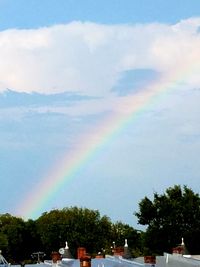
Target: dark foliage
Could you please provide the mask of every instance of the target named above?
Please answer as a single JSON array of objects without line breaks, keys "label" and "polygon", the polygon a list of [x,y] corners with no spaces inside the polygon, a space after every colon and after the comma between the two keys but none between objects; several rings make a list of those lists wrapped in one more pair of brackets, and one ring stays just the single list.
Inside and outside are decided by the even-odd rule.
[{"label": "dark foliage", "polygon": [[139,223],[143,225],[147,225],[147,229],[144,235],[143,245],[146,249],[146,254],[163,254],[163,252],[172,252],[172,248],[180,244],[183,236],[187,249],[192,254],[200,254],[200,243],[197,242],[200,236],[200,231],[199,227],[200,223],[200,198],[198,194],[196,194],[186,186],[182,188],[178,184],[173,187],[168,188],[164,194],[154,193],[154,197],[153,201],[146,197],[139,202],[139,210],[136,214]]},{"label": "dark foliage", "polygon": [[60,210],[56,209],[42,214],[37,220],[29,220],[25,222],[20,218],[14,217],[9,214],[4,214],[0,215],[0,248],[9,262],[16,263],[29,262],[31,259],[31,253],[40,251],[45,253],[47,258],[51,258],[51,252],[56,251],[65,246],[65,241],[67,241],[73,256],[76,257],[77,248],[81,246],[86,248],[87,252],[92,255],[99,252],[110,253],[113,241],[115,241],[116,246],[124,246],[124,239],[128,239],[130,248],[133,248],[139,252],[139,235],[133,228],[120,222],[113,224],[107,216],[100,216],[99,211],[82,208],[72,207]]}]

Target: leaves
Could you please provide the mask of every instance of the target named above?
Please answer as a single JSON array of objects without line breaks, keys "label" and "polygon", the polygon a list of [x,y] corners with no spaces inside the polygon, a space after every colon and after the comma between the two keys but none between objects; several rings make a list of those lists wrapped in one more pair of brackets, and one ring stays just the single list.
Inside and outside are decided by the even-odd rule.
[{"label": "leaves", "polygon": [[[199,226],[200,224],[200,199],[199,195],[194,193],[191,189],[186,186],[185,185],[182,189],[180,185],[176,185],[173,187],[167,188],[165,193],[162,194],[154,193],[154,197],[153,201],[149,200],[146,196],[139,204],[139,210],[136,214],[139,223],[144,225],[148,225],[145,235],[144,240],[144,246],[149,248],[149,251],[161,254],[164,252],[171,252],[172,248],[176,246],[181,242],[181,238],[185,237],[187,241],[188,241],[190,237],[192,241],[194,231],[198,237],[200,234]],[[191,252],[196,251],[200,252],[200,246],[192,242],[188,242],[188,249]]]}]

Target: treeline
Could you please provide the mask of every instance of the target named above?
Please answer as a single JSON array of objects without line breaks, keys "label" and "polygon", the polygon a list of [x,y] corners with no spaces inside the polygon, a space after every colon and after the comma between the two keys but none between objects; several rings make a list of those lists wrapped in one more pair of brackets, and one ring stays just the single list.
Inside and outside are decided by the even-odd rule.
[{"label": "treeline", "polygon": [[96,254],[99,252],[108,254],[112,254],[112,246],[123,246],[126,238],[128,241],[129,249],[133,257],[141,255],[162,255],[164,251],[171,253],[173,248],[180,244],[183,237],[186,249],[190,254],[200,254],[200,199],[199,194],[194,193],[191,189],[186,186],[174,185],[176,186],[168,188],[163,194],[154,193],[152,200],[146,196],[138,203],[138,211],[133,214],[137,216],[139,224],[146,226],[146,230],[141,232],[128,225],[121,222],[112,223],[109,217],[100,215],[99,211],[85,208],[72,207],[59,210],[58,209],[43,213],[37,220],[31,220],[25,221],[21,218],[15,217],[9,214],[4,214],[0,215],[0,250],[2,250],[5,257],[12,263],[19,263],[25,260],[31,260],[31,253],[41,251],[45,252],[47,258],[50,258],[51,252],[65,246],[65,241],[67,241],[71,252],[75,258],[78,247],[85,247],[90,254]]},{"label": "treeline", "polygon": [[0,215],[0,247],[6,259],[13,263],[21,263],[25,261],[31,260],[31,254],[40,251],[45,253],[47,258],[49,259],[52,251],[58,251],[60,247],[65,247],[65,241],[67,241],[73,256],[76,257],[76,252],[78,247],[85,247],[90,254],[95,254],[99,252],[104,253],[112,253],[112,246],[124,246],[125,239],[127,239],[133,255],[141,250],[140,235],[136,230],[128,225],[121,222],[113,223],[111,221],[107,216],[100,216],[99,211],[85,208],[71,207],[59,210],[57,209],[44,213],[36,220],[31,220],[25,221],[21,218],[14,217],[9,214]]}]

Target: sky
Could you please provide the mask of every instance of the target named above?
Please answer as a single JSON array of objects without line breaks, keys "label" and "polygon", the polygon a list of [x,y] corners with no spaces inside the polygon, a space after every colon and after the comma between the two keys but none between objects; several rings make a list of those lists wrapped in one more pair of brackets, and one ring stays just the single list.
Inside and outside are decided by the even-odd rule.
[{"label": "sky", "polygon": [[176,185],[186,185],[196,193],[200,193],[199,185],[200,147],[200,49],[200,2],[193,0],[100,0],[0,0],[0,175],[1,179],[0,214],[7,213],[27,219],[37,219],[43,212],[75,206],[97,210],[103,215],[110,217],[113,222],[122,221],[140,230],[134,213],[138,211],[140,201],[146,196],[152,199],[155,192],[162,194],[167,188]]}]

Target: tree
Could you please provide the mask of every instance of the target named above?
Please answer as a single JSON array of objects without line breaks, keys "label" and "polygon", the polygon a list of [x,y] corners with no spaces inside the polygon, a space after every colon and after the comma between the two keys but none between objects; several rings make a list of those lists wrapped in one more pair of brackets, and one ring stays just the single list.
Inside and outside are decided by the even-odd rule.
[{"label": "tree", "polygon": [[25,250],[23,254],[24,258],[22,259],[27,260],[31,261],[30,260],[30,258],[33,252],[43,251],[44,248],[43,248],[40,236],[38,233],[36,225],[36,222],[33,220],[29,219],[29,220],[25,222],[25,228],[24,232],[25,232],[23,239],[23,242]]},{"label": "tree", "polygon": [[105,216],[101,217],[97,210],[90,210],[86,208],[70,207],[72,208],[65,208],[61,210],[53,210],[48,213],[46,211],[36,222],[38,234],[40,235],[42,244],[48,256],[53,250],[57,250],[61,247],[65,246],[65,241],[67,241],[69,245],[71,253],[76,257],[76,251],[78,247],[82,246],[86,248],[89,253],[95,253],[99,251],[107,245],[109,239],[111,239],[111,223],[109,218]]},{"label": "tree", "polygon": [[0,250],[1,250],[3,251],[7,249],[8,245],[8,241],[7,237],[4,233],[0,232]]},{"label": "tree", "polygon": [[171,252],[172,248],[180,244],[182,236],[184,237],[185,243],[189,251],[194,254],[200,253],[200,246],[196,239],[200,237],[200,231],[199,227],[200,223],[200,199],[199,195],[194,193],[191,189],[185,186],[182,189],[180,185],[176,185],[173,187],[168,188],[164,194],[154,193],[154,197],[153,201],[146,197],[139,202],[139,212],[134,213],[138,218],[138,224],[147,225],[147,229],[144,235],[144,246],[147,250],[146,253],[152,253],[161,254],[164,252]]},{"label": "tree", "polygon": [[[129,240],[128,241],[129,250],[133,256],[135,256],[139,253],[141,249],[140,244],[140,233],[132,227],[119,221],[115,222],[117,223],[112,224],[112,239],[114,243],[113,245],[121,247],[123,247],[125,243],[125,239]],[[136,252],[137,250],[137,253]]]},{"label": "tree", "polygon": [[20,218],[14,217],[7,213],[5,214],[0,215],[0,221],[1,225],[0,232],[0,239],[1,245],[4,249],[4,254],[6,258],[10,261],[19,263],[23,258],[26,254],[26,244],[24,244],[25,230],[25,222]]}]

